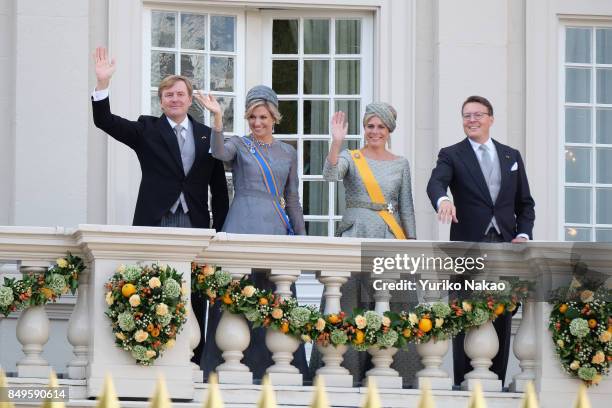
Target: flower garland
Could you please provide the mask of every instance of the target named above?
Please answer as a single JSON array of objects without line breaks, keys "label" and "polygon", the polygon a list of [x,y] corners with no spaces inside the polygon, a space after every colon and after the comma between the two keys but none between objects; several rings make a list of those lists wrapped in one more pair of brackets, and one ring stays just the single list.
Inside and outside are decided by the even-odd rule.
[{"label": "flower garland", "polygon": [[58,258],[53,266],[49,268],[43,273],[35,273],[31,272],[24,275],[22,279],[4,277],[4,282],[0,287],[0,313],[6,317],[12,312],[26,309],[30,307],[44,305],[49,302],[54,302],[64,294],[70,292],[73,294],[77,291],[79,275],[85,268],[81,258],[73,255],[68,251],[66,257],[62,258]]},{"label": "flower garland", "polygon": [[549,320],[549,328],[552,333],[552,338],[563,369],[570,375],[581,379],[587,386],[596,385],[602,380],[603,376],[608,374],[612,360],[612,302],[607,301],[611,298],[612,291],[602,287],[588,289],[574,279],[572,286],[559,289],[554,292],[550,302],[553,306]]},{"label": "flower garland", "polygon": [[343,345],[348,344],[359,350],[365,350],[370,347],[404,347],[410,342],[419,343],[431,340],[442,340],[447,339],[468,328],[482,324],[495,318],[505,312],[514,310],[520,300],[527,292],[524,282],[513,284],[507,283],[505,292],[486,293],[472,301],[463,301],[460,306],[456,300],[449,304],[440,302],[417,306],[413,311],[397,313],[388,311],[381,315],[374,311],[355,310],[350,316],[343,312],[324,315],[314,306],[300,306],[295,298],[283,298],[269,290],[256,289],[248,279],[233,280],[230,274],[224,271],[220,267],[192,264],[192,291],[207,296],[211,303],[221,301],[224,309],[236,314],[241,314],[256,327],[269,327],[298,338],[305,342],[314,342],[321,345]]},{"label": "flower garland", "polygon": [[150,365],[161,356],[164,350],[173,347],[177,334],[181,331],[186,320],[187,313],[186,306],[186,287],[181,275],[175,269],[165,265],[154,264],[150,266],[134,265],[120,265],[116,272],[105,285],[107,291],[105,298],[108,308],[106,314],[111,320],[116,345],[125,350],[131,352],[132,357],[141,365]]}]

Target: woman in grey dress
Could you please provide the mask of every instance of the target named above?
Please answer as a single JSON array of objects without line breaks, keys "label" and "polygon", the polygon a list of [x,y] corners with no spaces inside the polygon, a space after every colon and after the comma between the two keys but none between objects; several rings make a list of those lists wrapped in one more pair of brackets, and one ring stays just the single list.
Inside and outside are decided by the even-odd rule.
[{"label": "woman in grey dress", "polygon": [[[234,196],[222,230],[229,233],[284,235],[291,234],[302,235],[306,233],[302,209],[299,200],[299,181],[297,173],[297,151],[291,146],[273,137],[273,126],[281,121],[276,93],[267,86],[260,85],[251,89],[246,95],[245,118],[248,122],[251,133],[246,137],[233,136],[224,142],[223,132],[212,132],[211,148],[213,156],[229,164],[232,168]],[[252,371],[255,379],[261,379],[267,367],[273,364],[271,354],[265,345],[265,328],[252,330],[250,346],[244,352],[244,362]],[[217,305],[209,311],[207,336],[203,353],[203,369],[206,375],[222,362],[221,353],[215,344],[214,335],[221,313],[220,307]],[[261,169],[253,153],[256,148],[269,165],[275,181],[278,195],[273,197],[266,186]],[[216,130],[223,126],[216,121],[222,121],[221,108],[213,96],[195,95],[196,100],[206,107],[214,116]],[[305,381],[309,379],[309,374],[303,344],[294,354],[294,363],[304,376]],[[253,271],[250,278],[259,289],[274,289],[274,285],[268,280],[266,271]],[[276,204],[283,206],[291,226],[289,228],[275,207],[274,200],[278,200]],[[295,297],[295,286],[291,287]]]},{"label": "woman in grey dress", "polygon": [[[367,191],[350,152],[341,149],[348,127],[344,112],[336,112],[332,119],[332,145],[323,170],[323,175],[326,181],[343,181],[346,193],[346,209],[336,234],[343,237],[379,238],[392,239],[397,238],[378,212],[382,209],[388,209],[398,223],[407,239],[416,239],[416,231],[409,162],[406,158],[395,155],[385,148],[396,125],[396,110],[386,103],[372,103],[367,106],[363,121],[365,146],[359,152],[366,160],[385,197],[386,206],[373,203]],[[342,286],[341,309],[349,314],[356,306],[368,310],[374,309],[374,302],[362,300],[361,291],[371,286],[369,278],[359,274],[352,277]],[[365,372],[372,367],[369,354],[365,352],[358,352],[351,348],[344,356],[343,366],[349,369],[356,383],[360,383],[365,376]],[[400,351],[395,357],[393,368],[399,371],[404,379],[404,385],[408,386],[419,364],[405,352]],[[392,299],[392,310],[407,310],[410,301],[416,302],[416,299]],[[319,352],[314,352],[311,359],[311,375],[321,365]]]}]

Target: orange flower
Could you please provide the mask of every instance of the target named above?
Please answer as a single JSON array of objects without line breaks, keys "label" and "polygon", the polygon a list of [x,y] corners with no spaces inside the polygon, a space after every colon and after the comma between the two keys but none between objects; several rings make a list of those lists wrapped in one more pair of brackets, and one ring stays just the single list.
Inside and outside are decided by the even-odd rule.
[{"label": "orange flower", "polygon": [[267,305],[268,303],[268,299],[264,297],[260,298],[259,299],[259,304],[262,305]]},{"label": "orange flower", "polygon": [[229,292],[227,292],[223,295],[222,300],[222,302],[227,305],[228,305],[232,304],[232,300]]},{"label": "orange flower", "polygon": [[154,327],[151,331],[151,336],[154,337],[158,337],[160,333],[160,329],[158,327]]},{"label": "orange flower", "polygon": [[568,305],[566,304],[561,304],[559,308],[559,312],[563,314],[567,312],[568,308]]},{"label": "orange flower", "polygon": [[358,329],[355,331],[354,344],[362,344],[365,340],[365,332],[362,330]]},{"label": "orange flower", "polygon": [[341,319],[338,315],[334,314],[332,314],[327,317],[328,322],[332,324],[336,324],[340,322],[341,320]]},{"label": "orange flower", "polygon": [[289,329],[289,325],[288,322],[283,322],[280,327],[280,331],[283,333],[288,333]]},{"label": "orange flower", "polygon": [[499,316],[504,313],[505,309],[505,305],[501,303],[499,304],[497,304],[494,310],[494,314],[497,316]]},{"label": "orange flower", "polygon": [[432,322],[429,318],[428,318],[425,317],[420,320],[418,325],[419,329],[425,333],[429,332],[432,328],[433,327]]},{"label": "orange flower", "polygon": [[402,331],[402,335],[406,338],[407,338],[411,337],[411,333],[412,335],[410,328],[406,328]]},{"label": "orange flower", "polygon": [[590,319],[589,318],[588,323],[589,328],[593,329],[594,328],[597,326],[597,320],[595,319]]}]

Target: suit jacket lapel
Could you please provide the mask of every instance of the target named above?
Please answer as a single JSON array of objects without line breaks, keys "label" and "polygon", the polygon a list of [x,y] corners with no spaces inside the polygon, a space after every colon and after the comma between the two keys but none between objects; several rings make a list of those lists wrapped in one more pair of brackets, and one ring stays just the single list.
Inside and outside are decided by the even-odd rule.
[{"label": "suit jacket lapel", "polygon": [[460,156],[481,192],[486,201],[492,204],[491,196],[479,163],[475,153],[467,137],[462,145],[462,148],[460,152]]},{"label": "suit jacket lapel", "polygon": [[210,132],[207,132],[207,127],[195,120],[190,116],[189,117],[192,125],[195,150],[195,157],[194,164],[190,170],[190,174],[193,171],[197,164],[202,162],[202,157],[206,152],[210,142]]},{"label": "suit jacket lapel", "polygon": [[500,168],[501,180],[500,187],[500,191],[497,198],[496,203],[500,197],[503,193],[506,185],[508,184],[508,180],[510,175],[508,164],[512,161],[512,156],[511,151],[501,144],[494,140],[493,141],[497,152]]},{"label": "suit jacket lapel", "polygon": [[183,166],[177,139],[176,135],[174,131],[171,127],[165,115],[162,115],[158,123],[158,127],[163,138],[166,143],[171,156],[173,157],[174,161],[181,173],[183,173]]}]

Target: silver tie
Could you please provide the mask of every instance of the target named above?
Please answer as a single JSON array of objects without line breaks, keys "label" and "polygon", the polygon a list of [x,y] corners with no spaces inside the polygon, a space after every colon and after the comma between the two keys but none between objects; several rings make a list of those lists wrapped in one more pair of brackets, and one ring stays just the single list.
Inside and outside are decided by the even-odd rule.
[{"label": "silver tie", "polygon": [[183,127],[179,124],[174,127],[175,134],[176,134],[179,147],[181,152],[182,152],[185,140],[182,134]]},{"label": "silver tie", "polygon": [[481,151],[481,162],[480,162],[483,173],[488,186],[490,185],[490,181],[491,175],[493,169],[493,165],[491,157],[489,153],[487,145],[480,145],[479,148]]}]

